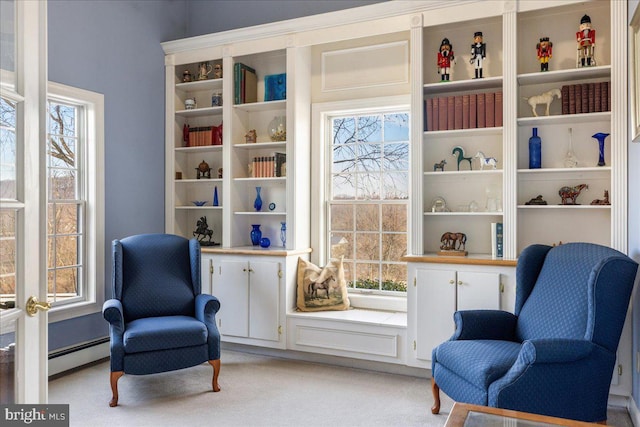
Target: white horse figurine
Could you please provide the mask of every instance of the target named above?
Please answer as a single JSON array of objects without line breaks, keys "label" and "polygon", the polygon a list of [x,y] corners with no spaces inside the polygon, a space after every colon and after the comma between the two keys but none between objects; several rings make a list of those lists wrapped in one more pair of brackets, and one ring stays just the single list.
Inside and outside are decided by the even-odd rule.
[{"label": "white horse figurine", "polygon": [[549,116],[549,111],[550,105],[555,98],[561,99],[561,91],[556,88],[535,96],[529,97],[524,97],[524,98],[532,108],[533,116],[538,117],[536,110],[538,104],[546,104],[545,116]]},{"label": "white horse figurine", "polygon": [[485,165],[486,166],[492,166],[494,170],[495,169],[497,168],[497,160],[493,157],[485,157],[484,153],[480,151],[479,150],[475,156],[473,157],[478,158],[479,158],[480,162],[480,166],[481,170],[483,170]]}]

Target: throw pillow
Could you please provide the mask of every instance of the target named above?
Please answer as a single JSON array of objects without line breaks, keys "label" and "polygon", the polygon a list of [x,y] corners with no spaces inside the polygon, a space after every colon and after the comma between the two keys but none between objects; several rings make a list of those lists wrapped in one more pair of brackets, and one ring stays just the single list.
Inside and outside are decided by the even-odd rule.
[{"label": "throw pillow", "polygon": [[332,260],[325,266],[321,268],[299,257],[297,275],[297,307],[299,311],[348,310],[350,305],[347,291],[342,258],[338,260]]}]

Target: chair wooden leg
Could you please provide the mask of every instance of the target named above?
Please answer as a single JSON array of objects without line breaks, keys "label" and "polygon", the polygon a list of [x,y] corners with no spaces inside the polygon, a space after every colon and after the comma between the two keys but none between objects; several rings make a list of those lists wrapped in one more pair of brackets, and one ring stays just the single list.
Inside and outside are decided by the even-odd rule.
[{"label": "chair wooden leg", "polygon": [[221,390],[219,385],[218,382],[218,377],[220,369],[221,364],[220,359],[216,359],[218,360],[209,360],[208,362],[213,368],[213,372],[212,387],[214,392],[218,392]]},{"label": "chair wooden leg", "polygon": [[118,400],[118,392],[117,383],[120,377],[124,375],[124,371],[114,371],[116,372],[111,372],[110,377],[110,383],[112,391],[112,398],[109,403],[109,407],[113,407],[117,406]]},{"label": "chair wooden leg", "polygon": [[440,410],[440,406],[441,404],[439,391],[440,391],[439,387],[435,381],[436,380],[432,377],[431,381],[432,383],[432,391],[434,400],[434,404],[431,409],[432,414],[439,414]]}]

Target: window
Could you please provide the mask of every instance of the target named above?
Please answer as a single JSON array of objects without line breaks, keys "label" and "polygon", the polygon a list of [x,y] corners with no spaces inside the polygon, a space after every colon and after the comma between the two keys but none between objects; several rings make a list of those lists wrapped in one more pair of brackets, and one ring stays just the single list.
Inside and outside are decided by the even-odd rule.
[{"label": "window", "polygon": [[48,116],[46,153],[47,201],[47,272],[48,300],[52,305],[51,317],[58,320],[99,311],[104,297],[104,278],[103,183],[101,162],[103,158],[102,130],[103,100],[102,95],[50,82],[47,109]]},{"label": "window", "polygon": [[[361,103],[348,101],[314,106],[314,124],[320,127],[318,144],[324,151],[324,156],[315,151],[313,155],[323,159],[324,166],[313,175],[314,179],[322,189],[324,207],[314,211],[323,213],[312,218],[315,228],[321,230],[313,241],[324,254],[325,259],[343,257],[347,282],[352,297],[358,294],[372,294],[392,296],[405,296],[407,282],[406,263],[400,260],[407,253],[408,239],[410,140],[410,115],[407,105],[390,106],[395,99],[390,101],[379,100],[380,107],[371,106],[369,100]],[[368,107],[358,108],[358,104],[366,103]]]},{"label": "window", "polygon": [[18,205],[16,201],[17,194],[16,167],[17,158],[16,131],[16,124],[17,102],[4,95],[0,100],[0,199],[3,203],[0,212],[0,308],[10,308],[14,306],[16,290],[16,221]]}]

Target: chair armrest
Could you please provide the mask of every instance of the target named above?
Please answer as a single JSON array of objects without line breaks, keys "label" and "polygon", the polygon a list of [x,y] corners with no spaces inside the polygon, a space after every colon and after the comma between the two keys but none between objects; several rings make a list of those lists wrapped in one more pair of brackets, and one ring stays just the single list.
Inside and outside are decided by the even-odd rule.
[{"label": "chair armrest", "polygon": [[529,365],[547,363],[572,363],[587,357],[591,354],[595,346],[592,342],[586,340],[553,338],[555,339],[537,339],[524,341],[516,364],[521,363]]},{"label": "chair armrest", "polygon": [[214,296],[207,294],[197,294],[195,302],[195,317],[199,320],[205,323],[209,316],[212,322],[213,318],[220,308],[220,303],[218,299]]},{"label": "chair armrest", "polygon": [[482,339],[514,341],[517,318],[514,314],[505,311],[495,310],[466,310],[464,311],[457,311],[454,315],[454,320],[456,327],[454,334],[449,340],[473,340]]},{"label": "chair armrest", "polygon": [[108,321],[111,326],[121,333],[124,331],[124,322],[123,309],[121,301],[117,299],[110,299],[104,302],[102,311],[104,319]]}]

